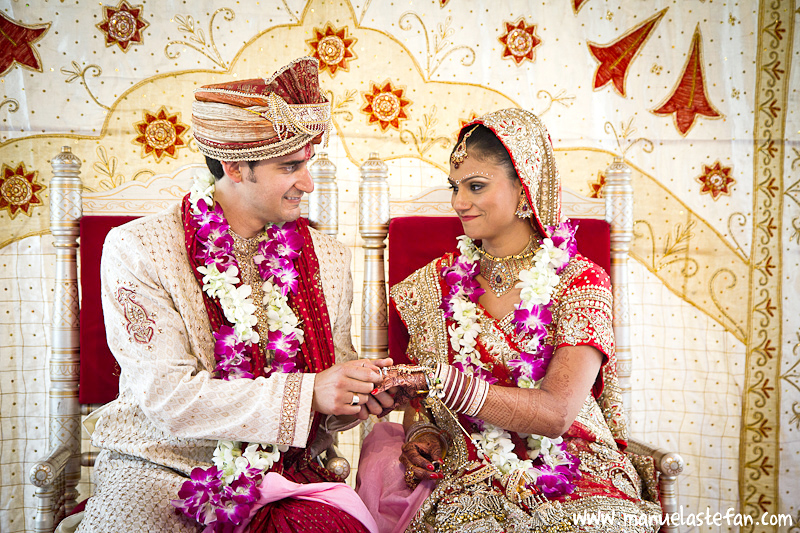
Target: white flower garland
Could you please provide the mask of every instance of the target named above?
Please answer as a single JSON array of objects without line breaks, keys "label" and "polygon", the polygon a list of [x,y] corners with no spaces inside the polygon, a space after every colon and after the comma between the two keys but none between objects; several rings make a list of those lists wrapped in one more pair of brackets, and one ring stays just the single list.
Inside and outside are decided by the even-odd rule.
[{"label": "white flower garland", "polygon": [[[173,502],[186,513],[207,525],[216,522],[218,518],[214,513],[215,506],[222,505],[217,501],[201,498],[203,482],[193,479],[213,478],[216,474],[227,487],[246,478],[253,485],[280,459],[280,454],[288,450],[288,446],[269,444],[249,443],[242,452],[242,442],[219,440],[213,454],[213,462],[219,473],[198,471],[193,473],[191,480],[186,482],[183,489],[194,496]],[[254,328],[257,324],[256,309],[252,296],[252,288],[244,283],[240,285],[239,270],[235,265],[230,265],[221,273],[216,263],[209,261],[196,269],[202,274],[203,290],[209,297],[218,299],[225,317],[233,326],[233,332],[228,334],[218,333],[233,345],[241,343],[247,348],[261,340]],[[288,298],[277,285],[268,280],[263,283],[264,298],[262,303],[267,313],[267,327],[270,332],[279,331],[286,336],[291,336],[298,343],[303,343],[304,331],[298,327],[298,319],[288,303]],[[201,200],[205,202],[206,211],[214,205],[215,179],[211,173],[204,169],[197,172],[188,197],[195,217],[203,217],[204,213],[198,204]],[[272,225],[267,225],[264,230],[269,230]]]},{"label": "white flower garland", "polygon": [[263,473],[269,470],[276,461],[280,460],[280,454],[288,450],[288,446],[284,445],[249,443],[242,453],[241,448],[241,442],[233,441],[219,441],[213,454],[212,463],[223,473],[225,483],[229,485],[242,474],[251,475],[250,469],[256,469]]},{"label": "white flower garland", "polygon": [[[238,267],[230,265],[225,272],[219,272],[216,265],[200,266],[196,269],[203,275],[203,289],[209,297],[218,299],[226,319],[232,323],[239,340],[247,346],[260,342],[260,335],[252,328],[257,324],[256,309],[252,299],[252,288],[244,283],[237,288],[236,284],[240,282]],[[262,286],[264,294],[263,304],[267,312],[268,320],[268,330],[273,331],[281,331],[286,334],[294,333],[302,343],[304,332],[298,326],[298,319],[288,303],[288,298],[269,281],[265,281]],[[197,172],[189,197],[194,215],[200,216],[201,212],[197,205],[200,200],[204,200],[207,206],[212,206],[215,187],[215,179],[209,171],[202,169]]]},{"label": "white flower garland", "polygon": [[[542,473],[533,464],[533,460],[541,457],[544,463],[551,467],[568,463],[563,451],[557,445],[562,443],[562,438],[551,439],[546,436],[519,434],[528,441],[528,459],[522,460],[514,452],[514,446],[509,431],[483,421],[483,430],[471,435],[480,455],[506,475],[522,469],[535,481]],[[520,272],[520,281],[515,287],[521,289],[521,300],[516,309],[532,310],[536,305],[547,306],[559,281],[557,273],[571,258],[565,246],[557,247],[550,238],[545,238],[533,258],[533,267]],[[478,304],[463,295],[456,294],[450,302],[452,307],[454,324],[448,328],[451,347],[455,351],[454,362],[460,362],[467,373],[480,377],[483,372],[474,370],[487,370],[477,351],[477,338],[481,330],[478,320]],[[470,266],[479,260],[480,255],[472,239],[464,235],[458,238],[458,248],[464,265]],[[543,378],[535,381],[523,376],[516,381],[520,388],[538,388]],[[539,346],[541,339],[533,338],[524,345],[526,350],[535,351]],[[453,290],[463,291],[454,285]]]}]

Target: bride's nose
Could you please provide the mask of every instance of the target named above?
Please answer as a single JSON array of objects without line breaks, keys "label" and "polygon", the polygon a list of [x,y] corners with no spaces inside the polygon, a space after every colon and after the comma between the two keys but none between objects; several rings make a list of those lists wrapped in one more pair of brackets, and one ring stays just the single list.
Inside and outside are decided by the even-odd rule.
[{"label": "bride's nose", "polygon": [[451,204],[454,210],[459,211],[463,211],[469,208],[471,204],[466,197],[467,196],[462,188],[459,188],[453,195],[451,200]]}]

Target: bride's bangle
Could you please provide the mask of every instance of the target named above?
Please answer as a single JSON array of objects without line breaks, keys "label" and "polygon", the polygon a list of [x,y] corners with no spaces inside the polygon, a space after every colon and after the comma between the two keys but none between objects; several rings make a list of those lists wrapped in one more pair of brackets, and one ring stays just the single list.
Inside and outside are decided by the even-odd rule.
[{"label": "bride's bangle", "polygon": [[475,416],[482,408],[488,394],[489,384],[481,379],[467,375],[453,367],[445,364],[437,364],[434,380],[441,388],[437,395],[447,407],[454,411],[470,416]]},{"label": "bride's bangle", "polygon": [[440,441],[442,453],[440,457],[445,458],[449,447],[445,432],[431,423],[418,421],[411,425],[406,433],[405,442],[408,443],[417,440],[423,436],[428,434],[433,435]]}]

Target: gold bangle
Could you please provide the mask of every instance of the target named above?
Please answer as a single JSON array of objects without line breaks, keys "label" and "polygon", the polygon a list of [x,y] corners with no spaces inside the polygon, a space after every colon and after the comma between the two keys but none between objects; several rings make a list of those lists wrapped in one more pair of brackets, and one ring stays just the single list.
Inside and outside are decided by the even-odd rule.
[{"label": "gold bangle", "polygon": [[417,422],[410,427],[405,440],[406,443],[412,442],[419,439],[422,436],[430,434],[435,436],[439,439],[442,449],[442,459],[445,458],[449,449],[449,443],[445,432],[433,424]]}]

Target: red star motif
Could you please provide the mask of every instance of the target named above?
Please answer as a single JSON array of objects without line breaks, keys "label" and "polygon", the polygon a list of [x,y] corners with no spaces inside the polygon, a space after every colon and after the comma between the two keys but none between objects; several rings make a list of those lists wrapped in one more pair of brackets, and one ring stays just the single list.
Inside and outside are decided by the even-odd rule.
[{"label": "red star motif", "polygon": [[36,182],[38,171],[27,172],[24,163],[20,163],[16,169],[3,165],[0,171],[0,208],[8,211],[12,220],[20,210],[30,217],[32,210],[32,206],[44,204],[38,195],[46,187]]},{"label": "red star motif", "polygon": [[368,115],[368,123],[371,124],[378,122],[383,133],[390,127],[392,127],[398,130],[400,121],[409,118],[405,111],[412,102],[404,97],[404,88],[394,88],[391,81],[387,80],[381,87],[372,82],[372,92],[362,93],[367,104],[360,110]]},{"label": "red star motif", "polygon": [[187,144],[182,136],[189,126],[180,123],[179,112],[171,116],[163,105],[157,113],[144,112],[144,121],[134,124],[140,135],[133,141],[143,146],[142,158],[153,153],[157,163],[167,156],[177,159],[176,153],[178,148]]},{"label": "red star motif", "polygon": [[696,180],[703,185],[700,191],[701,194],[711,194],[713,200],[717,200],[720,195],[730,195],[732,186],[736,180],[730,176],[732,167],[723,167],[719,161],[715,161],[717,162],[712,166],[703,165],[704,169],[702,176],[696,177]]},{"label": "red star motif", "polygon": [[8,18],[0,11],[0,76],[4,75],[16,62],[22,66],[38,72],[42,71],[39,55],[33,45],[42,38],[50,25],[30,26],[19,24]]},{"label": "red star motif", "polygon": [[511,57],[519,66],[525,60],[535,61],[535,48],[542,42],[535,33],[536,25],[527,26],[522,16],[517,23],[504,22],[507,32],[498,39],[504,45],[503,58]]},{"label": "red star motif", "polygon": [[118,45],[123,52],[127,52],[129,44],[142,44],[142,38],[141,31],[149,25],[140,16],[143,9],[143,5],[132,7],[124,0],[119,4],[116,8],[104,6],[104,21],[96,25],[105,35],[106,38],[105,42],[107,47]]},{"label": "red star motif", "polygon": [[320,64],[320,71],[328,70],[333,76],[339,68],[345,71],[349,71],[348,60],[356,60],[356,56],[352,49],[353,45],[358,39],[352,38],[348,38],[348,31],[347,26],[337,30],[328,22],[323,30],[315,28],[313,30],[315,38],[306,41],[312,49],[312,56],[318,59]]},{"label": "red star motif", "polygon": [[684,137],[694,124],[697,114],[713,118],[722,116],[710,102],[705,90],[702,57],[701,37],[698,25],[695,31],[692,41],[691,49],[681,78],[673,92],[664,103],[651,112],[657,115],[668,115],[673,114],[676,127]]}]

